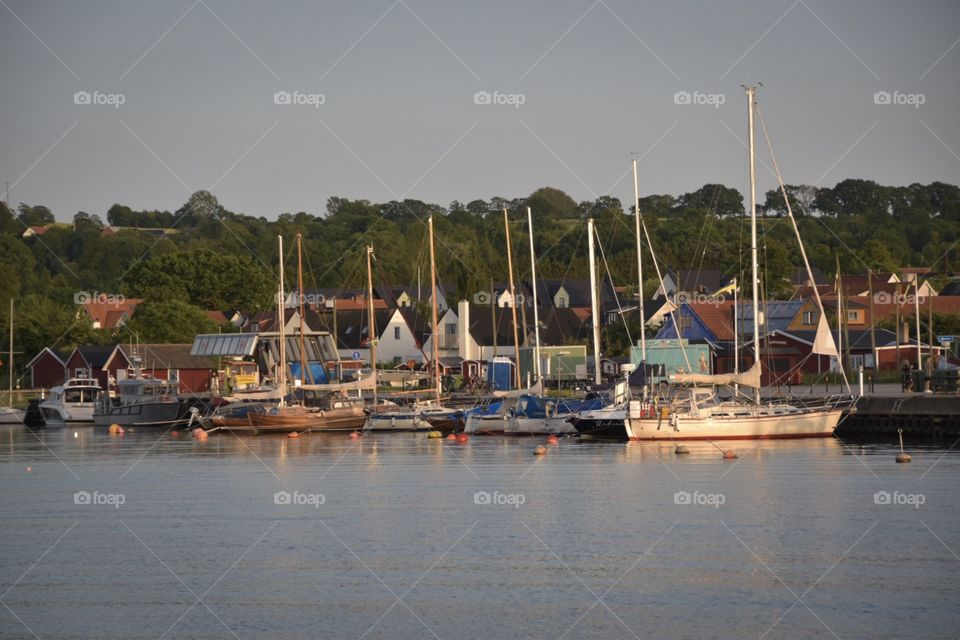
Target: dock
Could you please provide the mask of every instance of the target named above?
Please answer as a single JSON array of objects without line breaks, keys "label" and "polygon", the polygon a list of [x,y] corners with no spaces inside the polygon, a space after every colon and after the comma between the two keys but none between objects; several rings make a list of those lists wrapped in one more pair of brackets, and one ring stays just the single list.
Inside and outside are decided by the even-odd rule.
[{"label": "dock", "polygon": [[879,435],[896,435],[900,428],[905,435],[929,437],[960,437],[960,395],[955,394],[913,393],[900,393],[896,394],[865,395],[856,402],[856,409],[845,416],[835,433],[838,437]]}]

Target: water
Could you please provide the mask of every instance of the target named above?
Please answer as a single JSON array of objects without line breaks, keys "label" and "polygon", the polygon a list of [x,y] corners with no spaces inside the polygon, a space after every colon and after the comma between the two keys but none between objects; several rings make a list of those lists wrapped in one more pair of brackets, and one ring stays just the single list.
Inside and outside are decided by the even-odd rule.
[{"label": "water", "polygon": [[7,638],[432,638],[956,638],[960,633],[960,510],[957,505],[960,447],[911,445],[913,464],[897,465],[890,444],[846,445],[835,439],[724,444],[742,454],[738,461],[725,461],[711,444],[691,444],[691,455],[678,459],[668,445],[562,442],[542,458],[531,455],[537,440],[474,437],[464,446],[411,434],[368,435],[355,442],[342,434],[300,437],[212,435],[206,443],[146,430],[117,437],[94,428],[35,431],[11,427],[0,432],[0,637]]}]

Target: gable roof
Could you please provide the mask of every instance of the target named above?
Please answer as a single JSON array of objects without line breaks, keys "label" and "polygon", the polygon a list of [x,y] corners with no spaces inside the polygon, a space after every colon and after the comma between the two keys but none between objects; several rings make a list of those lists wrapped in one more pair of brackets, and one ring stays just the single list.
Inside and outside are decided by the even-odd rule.
[{"label": "gable roof", "polygon": [[79,354],[86,364],[93,368],[101,368],[104,366],[117,345],[81,345],[76,348],[67,359],[68,361],[75,354]]},{"label": "gable roof", "polygon": [[62,364],[64,364],[72,352],[66,351],[59,347],[45,347],[40,351],[25,365],[28,368],[32,367],[36,361],[45,354],[49,352],[52,356]]},{"label": "gable roof", "polygon": [[137,298],[119,298],[114,300],[101,302],[94,299],[83,303],[82,307],[94,323],[98,323],[101,329],[112,329],[118,326],[121,320],[132,317],[136,308],[144,300]]},{"label": "gable roof", "polygon": [[673,279],[678,291],[682,291],[690,293],[698,292],[711,293],[721,289],[729,283],[730,279],[718,270],[702,269],[700,270],[678,270],[670,274]]}]

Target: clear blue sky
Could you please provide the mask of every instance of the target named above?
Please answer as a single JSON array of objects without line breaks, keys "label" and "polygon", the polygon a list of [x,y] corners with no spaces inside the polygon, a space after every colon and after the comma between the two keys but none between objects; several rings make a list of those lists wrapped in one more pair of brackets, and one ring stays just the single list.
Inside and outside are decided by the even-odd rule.
[{"label": "clear blue sky", "polygon": [[[960,183],[960,44],[960,3],[809,0],[639,3],[620,0],[485,2],[414,0],[363,2],[172,0],[166,2],[2,0],[0,4],[0,184],[12,182],[12,201],[48,205],[62,221],[82,210],[103,216],[114,201],[138,208],[175,210],[193,190],[210,189],[229,210],[273,218],[283,212],[322,213],[330,195],[381,201],[406,196],[437,203],[525,195],[542,186],[558,187],[580,201],[608,193],[627,201],[633,193],[627,172],[631,151],[640,157],[641,193],[681,193],[714,181],[745,189],[743,82],[764,82],[760,98],[787,182],[828,185],[850,176],[896,185],[937,180]],[[274,104],[277,91],[323,96],[323,104]],[[474,104],[475,92],[499,92],[502,104]],[[109,104],[75,104],[74,93],[84,91],[99,99]],[[705,104],[676,104],[675,93],[684,91]],[[771,175],[760,165],[761,190],[773,187]],[[875,104],[876,92],[889,92],[893,104]]]}]

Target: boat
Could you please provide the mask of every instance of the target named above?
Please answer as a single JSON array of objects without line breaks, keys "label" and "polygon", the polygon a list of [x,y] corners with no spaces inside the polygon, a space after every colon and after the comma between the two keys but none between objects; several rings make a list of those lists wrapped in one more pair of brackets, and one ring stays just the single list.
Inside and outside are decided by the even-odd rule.
[{"label": "boat", "polygon": [[603,400],[598,398],[584,400],[560,399],[531,395],[525,395],[520,397],[514,410],[507,420],[503,431],[505,435],[529,436],[536,435],[576,435],[577,431],[569,419],[581,412],[602,408]]},{"label": "boat", "polygon": [[[431,364],[433,380],[433,399],[414,403],[408,407],[376,405],[378,410],[371,413],[366,422],[364,429],[370,431],[425,431],[434,429],[429,420],[431,414],[447,414],[450,410],[442,405],[440,397],[441,385],[438,352],[438,334],[436,267],[433,230],[433,219],[431,215],[428,219],[429,242],[431,266],[431,304],[432,316],[431,320],[432,350]],[[370,322],[370,330],[368,336],[371,346],[371,361],[374,372],[376,372],[376,343],[373,326],[372,275],[370,260],[372,253],[372,247],[368,247],[368,291]],[[376,392],[374,388],[374,400],[376,403]]]},{"label": "boat", "polygon": [[509,413],[511,403],[506,399],[495,398],[487,401],[467,412],[464,418],[464,424],[463,433],[474,435],[501,435],[505,432],[507,423],[510,417]]},{"label": "boat", "polygon": [[[10,319],[9,348],[7,366],[8,364],[9,398],[11,401],[13,397],[14,346],[13,345],[13,311],[14,313],[13,298],[10,301]],[[23,424],[26,416],[27,411],[5,406],[0,406],[0,425],[17,424]]]},{"label": "boat", "polygon": [[0,408],[0,425],[19,424],[23,424],[27,412],[24,410],[4,406]]},{"label": "boat", "polygon": [[108,393],[102,393],[96,403],[93,414],[93,420],[96,426],[108,426],[114,423],[124,427],[152,427],[171,428],[189,422],[193,414],[184,412],[179,396],[179,383],[143,376],[139,356],[133,355],[133,377],[117,382],[117,396],[112,396]]},{"label": "boat", "polygon": [[[250,410],[246,416],[251,428],[256,434],[278,432],[342,431],[360,429],[367,418],[361,398],[346,397],[345,392],[352,389],[362,390],[375,383],[375,376],[348,383],[307,384],[301,379],[296,381],[296,393],[289,397],[286,391],[288,387],[285,324],[285,299],[283,269],[283,238],[279,235],[279,270],[278,311],[279,341],[278,388],[281,394],[276,404],[264,404]],[[301,376],[310,377],[304,346],[303,307],[303,295],[300,299],[301,314],[300,344],[301,362]],[[302,292],[302,237],[298,232],[298,274],[300,288]]]},{"label": "boat", "polygon": [[62,385],[51,388],[49,396],[38,406],[46,426],[58,426],[94,424],[93,412],[103,391],[96,379],[90,378],[70,378]]},{"label": "boat", "polygon": [[[750,177],[751,254],[753,337],[753,365],[746,371],[719,375],[680,373],[672,375],[670,392],[651,401],[632,398],[627,381],[617,384],[614,403],[604,408],[580,412],[569,419],[579,434],[586,438],[625,440],[685,440],[764,439],[826,437],[832,435],[844,412],[851,404],[851,397],[837,397],[814,400],[806,404],[785,402],[761,401],[761,366],[759,348],[759,318],[754,129],[755,87],[744,87],[747,92]],[[814,353],[837,356],[838,352],[827,325],[819,293],[815,291],[815,299],[820,311],[820,320],[813,348]],[[811,270],[771,147],[771,156],[808,275]],[[730,399],[721,399],[715,391],[718,385],[732,386],[735,395]],[[753,390],[752,398],[744,398],[737,394],[741,386]],[[593,231],[590,223],[591,272],[594,268],[592,256]],[[674,311],[670,311],[673,326],[678,327]],[[636,214],[642,225],[638,200]],[[650,252],[656,263],[653,247],[649,244]],[[657,266],[658,278],[663,281]],[[678,340],[682,350],[684,341]]]}]

